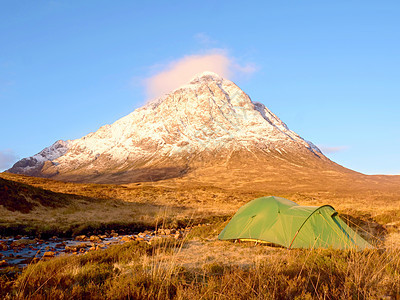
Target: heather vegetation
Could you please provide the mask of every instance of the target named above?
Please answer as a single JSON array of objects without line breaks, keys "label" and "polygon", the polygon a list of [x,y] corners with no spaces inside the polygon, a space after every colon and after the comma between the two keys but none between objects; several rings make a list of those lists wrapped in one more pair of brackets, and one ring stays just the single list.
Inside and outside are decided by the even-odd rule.
[{"label": "heather vegetation", "polygon": [[0,281],[0,296],[6,298],[29,299],[214,299],[377,299],[398,297],[400,292],[400,254],[392,248],[359,252],[355,251],[319,250],[292,250],[249,243],[234,243],[217,241],[215,237],[216,229],[224,224],[217,223],[208,226],[196,227],[185,240],[162,239],[150,244],[137,241],[129,242],[100,251],[95,251],[79,256],[60,257],[30,265],[10,282],[4,275]]},{"label": "heather vegetation", "polygon": [[[78,184],[7,174],[1,174],[3,180],[11,180],[25,200],[34,204],[28,212],[1,206],[0,224],[3,234],[15,232],[48,235],[70,235],[85,234],[107,230],[142,230],[157,227],[172,228],[193,227],[183,239],[162,238],[149,242],[136,240],[79,255],[71,254],[33,263],[21,271],[14,267],[0,268],[0,298],[21,299],[251,299],[393,299],[400,296],[400,242],[399,199],[395,190],[369,190],[352,192],[349,185],[345,189],[333,191],[313,191],[306,189],[266,190],[246,188],[226,188],[182,183],[178,184],[171,181],[122,185]],[[329,203],[338,210],[342,218],[365,238],[376,246],[375,250],[355,251],[291,249],[261,244],[218,241],[217,236],[229,219],[240,206],[254,198],[269,194],[283,196],[304,205],[320,205]],[[57,205],[48,206],[46,200],[32,199],[38,188],[43,198],[55,197]],[[207,223],[207,226],[192,226]]]}]

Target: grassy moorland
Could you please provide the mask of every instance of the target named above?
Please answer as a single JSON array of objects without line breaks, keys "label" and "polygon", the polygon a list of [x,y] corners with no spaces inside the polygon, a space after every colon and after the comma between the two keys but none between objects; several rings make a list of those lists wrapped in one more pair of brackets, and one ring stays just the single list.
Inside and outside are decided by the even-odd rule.
[{"label": "grassy moorland", "polygon": [[[51,180],[2,173],[0,177],[7,182],[12,180],[13,187],[28,203],[23,210],[7,202],[7,206],[0,206],[0,225],[3,230],[18,230],[51,234],[75,234],[107,228],[138,228],[159,226],[172,227],[182,227],[196,223],[212,223],[207,226],[195,227],[184,240],[162,240],[151,244],[135,241],[78,256],[60,257],[30,265],[21,274],[3,268],[0,277],[0,297],[20,299],[155,299],[388,299],[400,298],[400,193],[396,178],[387,182],[387,177],[374,177],[363,180],[344,180],[341,184],[329,182],[313,187],[309,185],[286,186],[277,179],[273,184],[246,179],[235,181],[235,185],[229,183],[229,179],[211,184],[204,176],[193,180],[177,179],[154,182],[117,185],[68,183]],[[378,249],[359,252],[354,251],[320,250],[293,250],[250,243],[237,243],[218,241],[216,237],[226,223],[228,218],[243,204],[257,197],[265,195],[275,195],[284,197],[304,205],[332,204],[352,227],[359,230],[365,238],[376,245]],[[46,201],[47,197],[54,200],[53,204]]]},{"label": "grassy moorland", "polygon": [[400,225],[400,182],[397,178],[388,185],[386,177],[362,181],[343,178],[343,182],[326,182],[320,186],[311,185],[293,186],[280,183],[280,178],[276,178],[273,182],[260,182],[247,177],[241,181],[236,176],[234,186],[230,178],[214,182],[205,176],[197,176],[197,181],[193,179],[184,179],[137,183],[119,185],[101,184],[72,183],[5,173],[0,173],[0,179],[15,183],[16,194],[21,194],[32,203],[38,202],[34,195],[41,194],[44,200],[27,211],[0,206],[0,229],[4,233],[18,230],[27,233],[37,232],[48,235],[67,235],[84,233],[98,229],[136,228],[140,230],[144,228],[151,228],[163,224],[170,227],[181,227],[193,224],[211,222],[215,220],[226,220],[242,205],[257,197],[269,195],[281,196],[303,205],[317,205],[330,204],[345,218],[372,234],[382,236],[391,241],[400,237],[397,232]]},{"label": "grassy moorland", "polygon": [[288,250],[283,248],[243,243],[236,243],[217,241],[215,235],[223,227],[223,223],[194,228],[184,240],[164,239],[151,244],[135,241],[79,256],[60,257],[28,266],[21,275],[11,278],[4,275],[0,279],[0,296],[5,298],[24,299],[396,299],[400,294],[400,253],[393,248],[360,252],[352,251],[322,250]]}]

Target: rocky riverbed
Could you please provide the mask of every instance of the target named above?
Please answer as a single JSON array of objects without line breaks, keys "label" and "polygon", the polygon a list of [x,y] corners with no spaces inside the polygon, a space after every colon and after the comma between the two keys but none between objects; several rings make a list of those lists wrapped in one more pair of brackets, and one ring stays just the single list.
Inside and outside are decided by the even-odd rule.
[{"label": "rocky riverbed", "polygon": [[0,237],[0,268],[15,266],[22,268],[32,263],[35,263],[41,260],[47,260],[60,255],[78,255],[87,253],[89,251],[104,249],[112,245],[119,244],[135,240],[151,243],[154,240],[164,238],[182,239],[190,230],[190,228],[183,228],[179,229],[169,229],[147,230],[141,232],[130,234],[123,234],[113,231],[101,234],[85,235],[80,235],[70,239],[64,238],[60,238],[56,236],[46,240],[38,238],[25,236],[4,237]]}]

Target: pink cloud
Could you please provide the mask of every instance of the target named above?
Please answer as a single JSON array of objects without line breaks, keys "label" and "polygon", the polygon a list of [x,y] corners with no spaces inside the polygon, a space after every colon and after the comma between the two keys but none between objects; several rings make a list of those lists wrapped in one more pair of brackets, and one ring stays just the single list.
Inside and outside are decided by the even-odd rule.
[{"label": "pink cloud", "polygon": [[227,55],[226,51],[219,49],[217,49],[202,55],[189,55],[173,61],[167,64],[161,71],[145,80],[147,98],[152,99],[156,98],[171,91],[188,82],[197,74],[206,71],[210,71],[218,74],[223,77],[228,79],[236,75],[248,75],[253,73],[256,71],[256,67],[252,64],[239,65],[235,59]]}]

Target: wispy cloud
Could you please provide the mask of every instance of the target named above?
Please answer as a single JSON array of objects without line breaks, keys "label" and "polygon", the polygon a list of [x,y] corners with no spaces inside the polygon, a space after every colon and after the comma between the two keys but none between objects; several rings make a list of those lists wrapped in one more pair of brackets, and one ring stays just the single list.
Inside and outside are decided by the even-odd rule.
[{"label": "wispy cloud", "polygon": [[202,54],[188,55],[163,65],[157,73],[145,80],[146,93],[148,99],[153,99],[162,95],[188,82],[197,74],[206,71],[211,71],[216,73],[225,78],[237,77],[239,75],[249,75],[255,72],[257,69],[255,65],[251,63],[239,64],[236,59],[228,54],[226,50],[222,49],[214,49]]},{"label": "wispy cloud", "polygon": [[322,152],[326,154],[335,153],[347,150],[348,148],[348,146],[328,146],[318,145],[318,147]]},{"label": "wispy cloud", "polygon": [[10,168],[12,165],[12,164],[16,162],[18,158],[16,154],[11,149],[7,149],[5,150],[0,150],[0,171],[3,170]]}]

